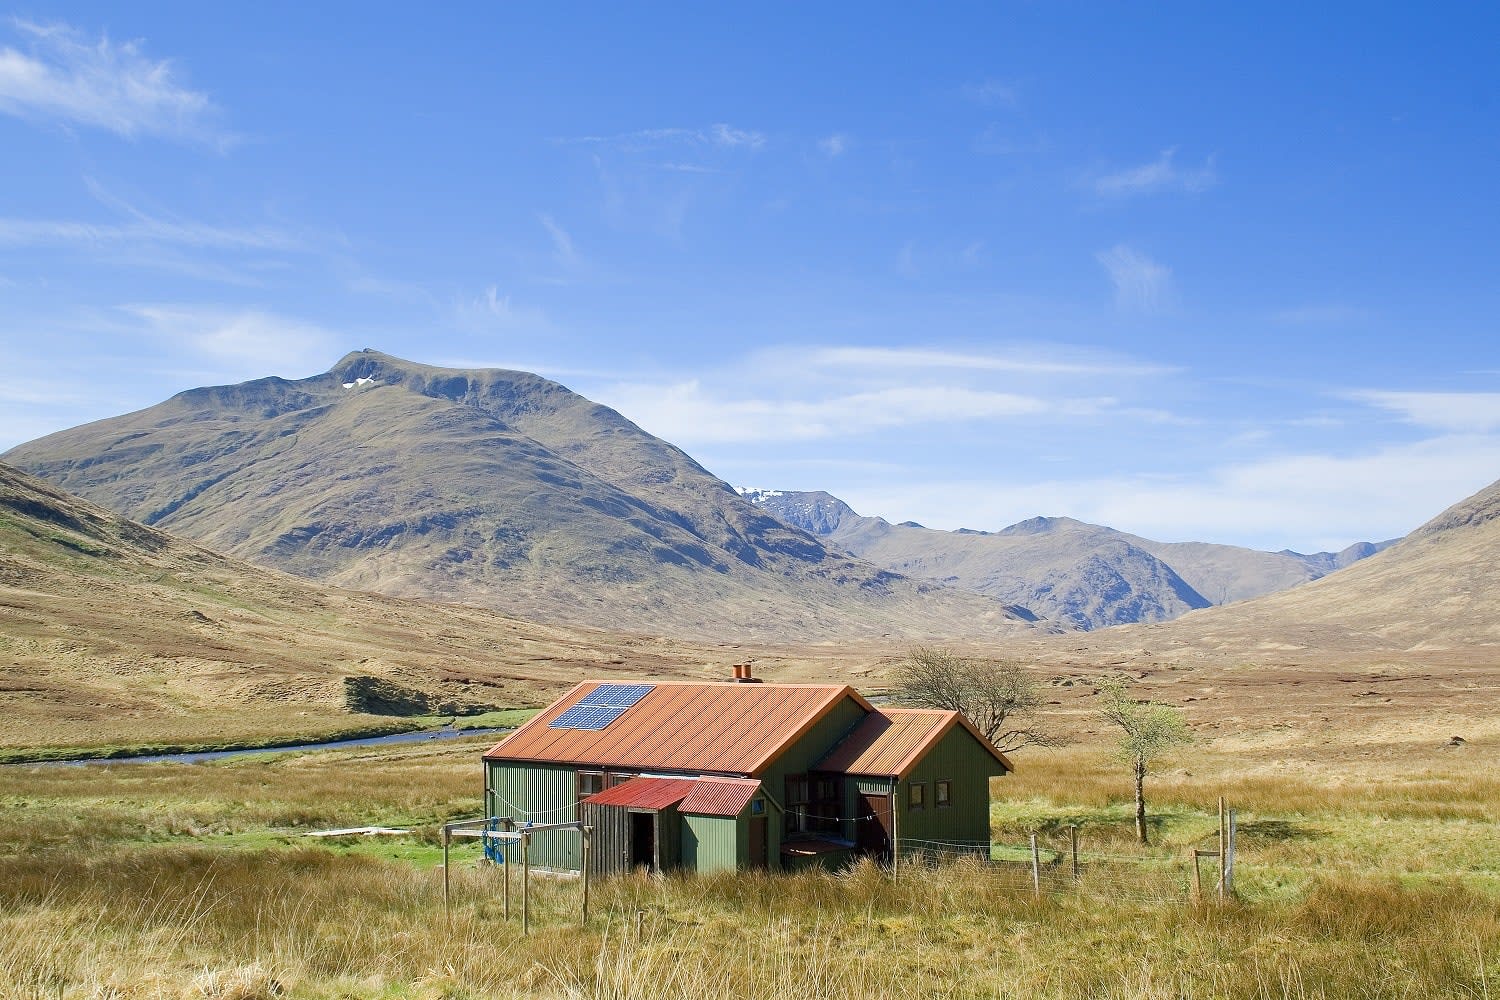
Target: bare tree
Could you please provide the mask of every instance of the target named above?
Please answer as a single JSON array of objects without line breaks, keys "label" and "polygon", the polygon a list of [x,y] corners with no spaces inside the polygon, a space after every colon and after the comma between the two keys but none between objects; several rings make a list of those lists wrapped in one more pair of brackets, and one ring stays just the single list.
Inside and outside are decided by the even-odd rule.
[{"label": "bare tree", "polygon": [[1149,844],[1144,793],[1144,780],[1153,761],[1191,742],[1193,737],[1180,710],[1164,704],[1135,698],[1130,692],[1127,681],[1121,677],[1111,677],[1098,682],[1101,699],[1100,715],[1122,731],[1116,750],[1118,758],[1132,767],[1134,780],[1136,831],[1141,845]]},{"label": "bare tree", "polygon": [[1017,663],[966,658],[939,647],[914,647],[898,668],[894,698],[904,704],[961,712],[1000,752],[1011,752],[1026,746],[1055,746],[1062,742],[1036,728],[1032,719],[1042,700],[1033,681]]}]

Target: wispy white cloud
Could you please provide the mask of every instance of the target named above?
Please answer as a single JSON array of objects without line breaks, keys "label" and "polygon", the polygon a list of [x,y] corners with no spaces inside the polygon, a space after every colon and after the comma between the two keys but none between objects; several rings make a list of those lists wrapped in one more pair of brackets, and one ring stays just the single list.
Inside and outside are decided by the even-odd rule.
[{"label": "wispy white cloud", "polygon": [[510,293],[502,293],[498,285],[489,285],[477,296],[457,298],[453,304],[453,318],[460,328],[468,331],[483,333],[528,331],[534,333],[549,330],[550,323],[544,311],[537,307],[514,302]]},{"label": "wispy white cloud", "polygon": [[148,211],[112,193],[91,177],[84,177],[85,186],[92,197],[115,214],[116,218],[106,221],[91,221],[0,217],[0,246],[25,247],[72,247],[82,249],[105,249],[117,246],[171,246],[197,250],[253,251],[293,251],[305,249],[313,241],[307,235],[268,225],[230,226],[205,223],[161,212]]},{"label": "wispy white cloud", "polygon": [[143,216],[131,221],[119,222],[89,222],[66,220],[0,218],[0,246],[39,247],[53,246],[100,247],[122,244],[163,244],[210,249],[245,250],[294,250],[303,246],[300,238],[270,226],[226,227],[189,221],[162,219]]},{"label": "wispy white cloud", "polygon": [[187,352],[194,361],[208,363],[226,378],[252,378],[272,373],[300,375],[327,367],[339,354],[343,337],[317,324],[260,309],[186,304],[135,304],[121,307],[125,313],[143,322],[146,331],[171,349]]},{"label": "wispy white cloud", "polygon": [[846,489],[840,496],[860,511],[897,520],[911,518],[933,527],[995,530],[1035,515],[1069,516],[1164,541],[1228,541],[1269,550],[1336,551],[1356,541],[1377,541],[1404,535],[1459,500],[1486,486],[1500,462],[1500,439],[1482,436],[1446,436],[1352,455],[1316,454],[1286,455],[1204,469],[1201,475],[1182,474],[1065,478],[1020,482],[982,474],[966,480],[885,475],[878,484]]},{"label": "wispy white cloud", "polygon": [[1349,394],[1349,398],[1372,405],[1397,415],[1409,423],[1446,433],[1469,434],[1486,434],[1500,431],[1500,393],[1463,392],[1360,391]]},{"label": "wispy white cloud", "polygon": [[1024,374],[1107,376],[1144,376],[1168,374],[1176,369],[1117,358],[1108,358],[1094,354],[1085,356],[1073,349],[1055,346],[1045,349],[1014,348],[1012,352],[984,354],[911,347],[820,347],[805,353],[807,363],[813,366],[882,369],[898,371],[934,370],[1009,372]]},{"label": "wispy white cloud", "polygon": [[709,128],[710,141],[715,145],[727,148],[745,148],[758,151],[766,145],[766,136],[761,132],[736,128],[723,123],[716,123]]},{"label": "wispy white cloud", "polygon": [[1037,134],[1019,135],[1012,124],[989,123],[975,139],[974,146],[977,152],[988,155],[1009,156],[1033,155],[1048,152],[1053,144],[1046,136]]},{"label": "wispy white cloud", "polygon": [[820,152],[829,159],[833,159],[842,155],[850,148],[851,142],[850,137],[843,133],[835,133],[819,139],[817,144]]},{"label": "wispy white cloud", "polygon": [[592,135],[560,138],[553,141],[564,143],[608,146],[629,152],[641,152],[673,145],[731,150],[759,151],[767,145],[768,139],[763,132],[739,128],[726,123],[714,123],[701,128],[669,127],[644,129],[610,135]]},{"label": "wispy white cloud", "polygon": [[575,267],[580,259],[571,236],[550,214],[541,213],[538,218],[550,236],[553,246],[553,256],[556,263],[567,268]]},{"label": "wispy white cloud", "polygon": [[1339,326],[1366,321],[1373,315],[1369,309],[1351,305],[1333,303],[1300,306],[1281,310],[1271,315],[1274,322],[1287,325]]},{"label": "wispy white cloud", "polygon": [[1170,268],[1156,261],[1144,253],[1124,244],[1120,244],[1096,254],[1096,258],[1105,269],[1114,287],[1116,307],[1122,312],[1152,315],[1166,311],[1172,307],[1175,296]]},{"label": "wispy white cloud", "polygon": [[1020,417],[1089,405],[1086,401],[1057,402],[1020,394],[953,387],[899,386],[820,399],[726,398],[721,392],[707,389],[697,378],[668,384],[620,383],[603,391],[604,400],[655,434],[675,442],[689,444],[776,441],[805,441],[868,433],[898,426]]},{"label": "wispy white cloud", "polygon": [[1177,165],[1175,147],[1161,151],[1157,159],[1148,163],[1103,174],[1092,179],[1092,187],[1096,194],[1106,197],[1125,197],[1164,191],[1201,192],[1215,185],[1219,181],[1213,159],[1208,157],[1200,167],[1185,167]]},{"label": "wispy white cloud", "polygon": [[219,111],[209,97],[180,83],[170,61],[147,57],[139,41],[117,43],[102,35],[96,42],[66,24],[42,24],[14,18],[10,24],[26,41],[28,52],[9,47],[0,48],[0,112],[29,120],[99,128],[127,138],[151,135],[228,147],[235,138],[218,126]]},{"label": "wispy white cloud", "polygon": [[1015,108],[1019,103],[1019,92],[1016,84],[996,79],[988,78],[977,83],[968,84],[962,87],[960,92],[965,99],[986,107]]}]

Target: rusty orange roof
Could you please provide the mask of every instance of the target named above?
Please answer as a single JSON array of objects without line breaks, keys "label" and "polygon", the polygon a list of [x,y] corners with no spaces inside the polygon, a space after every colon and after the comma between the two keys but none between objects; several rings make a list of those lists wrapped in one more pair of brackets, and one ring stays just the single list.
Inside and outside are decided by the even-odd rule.
[{"label": "rusty orange roof", "polygon": [[956,726],[964,728],[1001,764],[1005,773],[1012,770],[1009,760],[992,746],[959,712],[927,709],[894,709],[886,708],[868,715],[855,730],[814,766],[815,770],[848,774],[904,777],[927,751]]},{"label": "rusty orange roof", "polygon": [[486,759],[754,776],[844,699],[853,699],[865,712],[874,709],[849,686],[680,682],[655,682],[651,690],[600,730],[549,727],[550,722],[584,700],[603,682],[589,681],[580,684],[486,753]]},{"label": "rusty orange roof", "polygon": [[760,788],[761,782],[755,779],[715,777],[682,778],[650,776],[639,776],[585,798],[582,802],[595,805],[658,810],[677,804],[681,812],[703,815],[734,817],[741,812]]},{"label": "rusty orange roof", "polygon": [[659,810],[681,802],[693,789],[696,783],[694,778],[637,777],[585,798],[581,801],[586,804],[631,807],[643,809]]},{"label": "rusty orange roof", "polygon": [[760,788],[761,782],[756,779],[705,777],[697,780],[692,790],[683,800],[679,808],[682,812],[704,815],[733,817],[739,815]]}]

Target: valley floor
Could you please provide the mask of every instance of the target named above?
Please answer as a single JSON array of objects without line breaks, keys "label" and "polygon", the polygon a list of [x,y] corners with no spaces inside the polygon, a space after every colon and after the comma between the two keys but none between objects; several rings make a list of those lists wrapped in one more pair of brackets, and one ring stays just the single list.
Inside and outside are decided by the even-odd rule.
[{"label": "valley floor", "polygon": [[[869,863],[838,873],[623,878],[595,884],[588,926],[580,929],[578,880],[535,879],[531,935],[522,936],[518,909],[505,921],[498,873],[465,847],[456,855],[452,921],[444,920],[437,834],[440,823],[478,810],[482,740],[451,744],[250,758],[209,765],[124,765],[101,768],[8,767],[0,771],[0,996],[36,998],[169,998],[708,997],[1328,997],[1486,998],[1500,994],[1500,780],[1471,754],[1434,752],[1396,772],[1314,762],[1281,769],[1273,757],[1203,746],[1148,783],[1154,846],[1133,844],[1126,773],[1096,740],[1058,751],[1022,751],[1017,774],[995,781],[992,831],[1006,858],[1037,832],[1048,862],[1066,851],[1066,826],[1078,824],[1085,871],[1075,884],[1062,862],[1045,870],[1042,899],[1033,897],[1028,864],[984,864],[972,858],[905,866],[897,877]],[[1221,907],[1189,902],[1187,852],[1212,840],[1219,794],[1239,812],[1237,902]],[[415,837],[307,840],[306,831],[368,824],[414,828]]]}]

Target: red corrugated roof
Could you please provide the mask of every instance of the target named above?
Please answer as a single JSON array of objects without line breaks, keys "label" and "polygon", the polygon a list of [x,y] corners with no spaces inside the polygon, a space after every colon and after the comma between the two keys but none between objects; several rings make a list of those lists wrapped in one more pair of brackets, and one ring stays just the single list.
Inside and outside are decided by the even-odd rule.
[{"label": "red corrugated roof", "polygon": [[866,717],[854,731],[814,766],[815,770],[849,774],[904,777],[929,748],[955,727],[963,727],[1008,771],[1012,770],[1010,762],[1001,754],[957,712],[926,709],[882,709]]},{"label": "red corrugated roof", "polygon": [[699,779],[679,807],[681,812],[704,815],[732,817],[740,814],[760,788],[761,782],[754,779],[705,777]]},{"label": "red corrugated roof", "polygon": [[657,810],[679,803],[693,791],[696,781],[690,778],[637,777],[585,798],[582,802],[595,805],[624,807]]},{"label": "red corrugated roof", "polygon": [[729,774],[754,775],[847,697],[868,712],[874,709],[849,686],[662,682],[614,721],[599,731],[549,728],[548,723],[579,702],[603,682],[589,681],[577,686],[485,754],[486,758],[580,765]]}]

